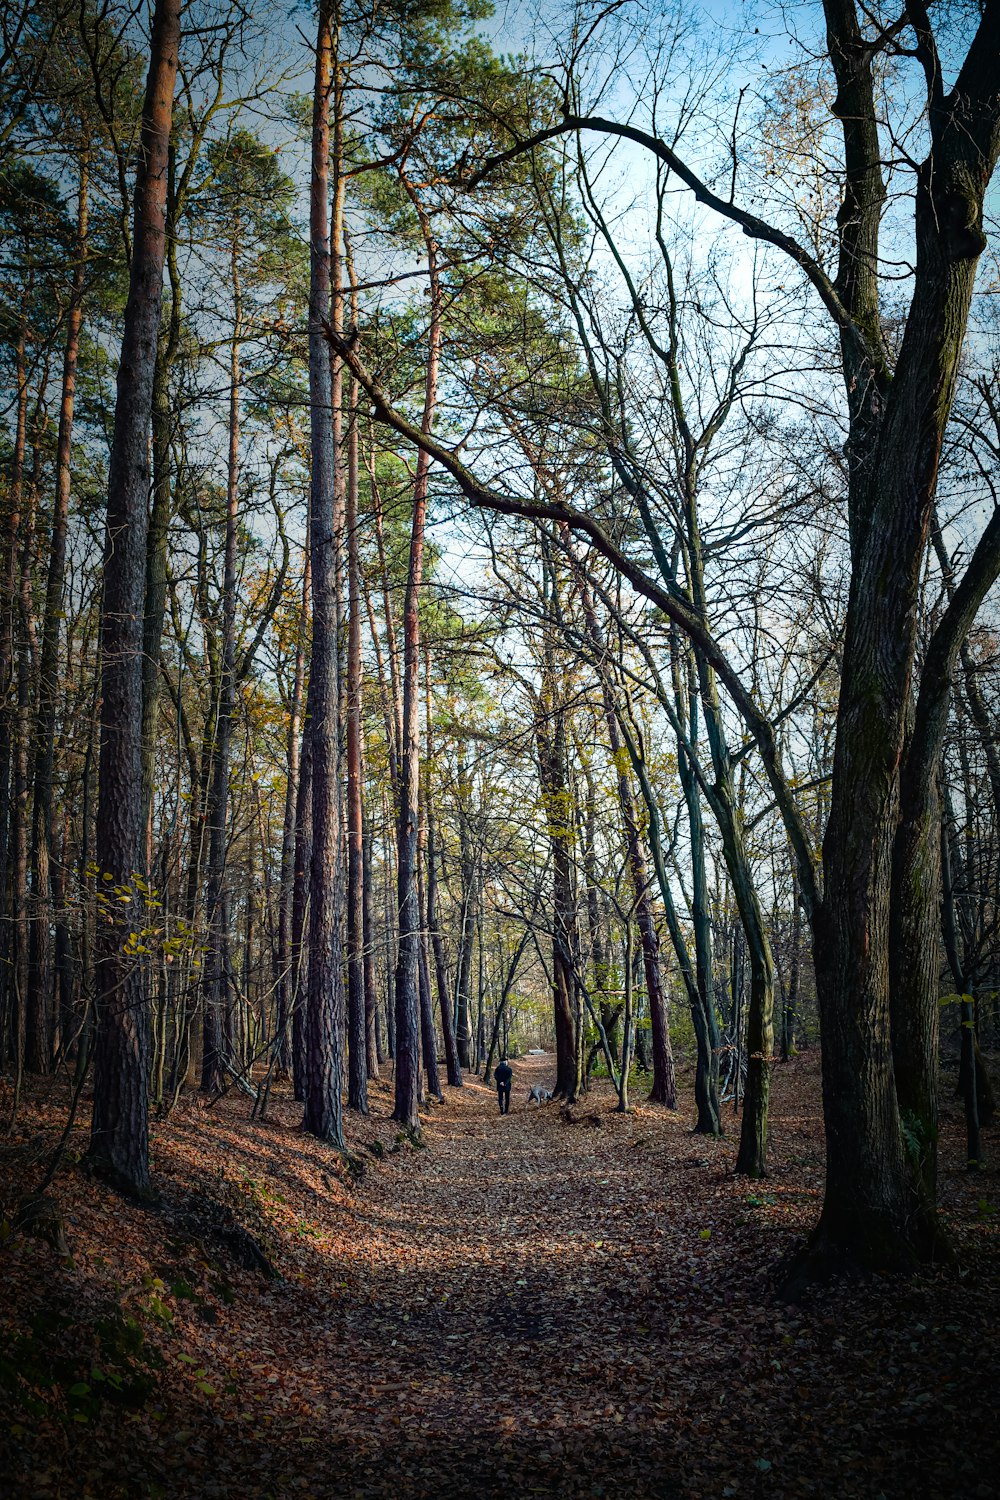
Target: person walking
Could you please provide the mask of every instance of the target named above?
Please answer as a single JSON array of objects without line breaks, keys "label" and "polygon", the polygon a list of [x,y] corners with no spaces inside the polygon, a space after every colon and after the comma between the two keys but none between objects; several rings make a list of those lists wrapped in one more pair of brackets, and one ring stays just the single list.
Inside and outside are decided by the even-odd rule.
[{"label": "person walking", "polygon": [[495,1070],[495,1079],[497,1087],[498,1103],[501,1114],[509,1113],[512,1081],[513,1074],[512,1070],[506,1058],[502,1058]]}]

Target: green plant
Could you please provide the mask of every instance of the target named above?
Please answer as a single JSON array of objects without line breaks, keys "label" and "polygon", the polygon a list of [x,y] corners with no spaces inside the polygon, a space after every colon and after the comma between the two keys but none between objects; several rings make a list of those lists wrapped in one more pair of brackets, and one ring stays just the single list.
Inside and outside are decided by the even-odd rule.
[{"label": "green plant", "polygon": [[[0,1358],[0,1387],[8,1393],[12,1407],[31,1419],[53,1417],[66,1424],[91,1424],[98,1420],[106,1404],[122,1405],[134,1410],[143,1408],[155,1390],[162,1357],[147,1345],[140,1323],[116,1309],[92,1324],[83,1324],[66,1313],[45,1309],[35,1315],[27,1331],[15,1335]],[[17,1421],[10,1430],[17,1437]]]}]

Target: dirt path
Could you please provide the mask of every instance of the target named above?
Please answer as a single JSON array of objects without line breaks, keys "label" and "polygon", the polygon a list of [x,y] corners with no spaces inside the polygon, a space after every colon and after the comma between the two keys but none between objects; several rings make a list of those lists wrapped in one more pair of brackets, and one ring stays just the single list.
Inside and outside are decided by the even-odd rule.
[{"label": "dirt path", "polygon": [[[426,1115],[427,1150],[398,1141],[387,1084],[374,1088],[372,1118],[349,1120],[352,1146],[370,1165],[359,1185],[345,1180],[329,1152],[297,1131],[297,1107],[281,1101],[269,1126],[252,1125],[240,1099],[207,1113],[190,1100],[155,1135],[162,1212],[134,1210],[72,1171],[58,1185],[74,1256],[71,1266],[36,1242],[14,1239],[4,1269],[21,1352],[42,1306],[59,1318],[55,1332],[30,1334],[40,1411],[0,1427],[15,1494],[35,1497],[312,1497],[317,1500],[545,1495],[568,1500],[699,1500],[834,1496],[841,1500],[988,1498],[1000,1458],[989,1393],[997,1388],[996,1221],[977,1204],[997,1192],[995,1173],[970,1187],[955,1148],[961,1132],[949,1116],[942,1187],[976,1283],[943,1275],[830,1289],[794,1310],[773,1299],[782,1260],[818,1212],[822,1162],[815,1058],[775,1071],[772,1177],[756,1185],[732,1177],[735,1137],[717,1143],[690,1135],[690,1099],[677,1116],[645,1103],[621,1117],[605,1084],[565,1124],[558,1105],[528,1106],[528,1085],[552,1080],[552,1058],[516,1060],[511,1115],[500,1117],[494,1092],[473,1079]],[[190,1229],[190,1205],[223,1202],[272,1254],[280,1280],[237,1269],[215,1243]],[[108,1399],[77,1425],[71,1391],[91,1379],[98,1355],[142,1376],[150,1388],[133,1409]],[[110,1311],[140,1332],[141,1351],[110,1356],[102,1343]],[[24,1150],[56,1121],[40,1108],[26,1115]],[[46,1359],[58,1378],[44,1390],[37,1376]]]},{"label": "dirt path", "polygon": [[[351,1295],[331,1323],[334,1347],[379,1349],[383,1371],[375,1392],[386,1400],[373,1414],[368,1464],[384,1461],[387,1435],[395,1471],[407,1475],[407,1494],[455,1493],[457,1460],[468,1495],[505,1493],[506,1483],[548,1494],[604,1494],[620,1468],[638,1485],[642,1451],[656,1424],[652,1379],[644,1378],[633,1347],[643,1323],[630,1282],[643,1294],[652,1290],[646,1234],[655,1240],[664,1186],[662,1171],[642,1171],[643,1121],[582,1108],[580,1124],[563,1124],[558,1104],[528,1105],[526,1095],[532,1083],[552,1084],[551,1057],[517,1060],[510,1115],[499,1116],[495,1092],[472,1080],[428,1125],[429,1150],[408,1155],[393,1177],[372,1190],[374,1204],[362,1219],[371,1236],[362,1247],[349,1235],[341,1249],[353,1261]],[[351,1361],[338,1362],[338,1380],[363,1400],[368,1391]],[[678,1494],[668,1475],[646,1475],[641,1494]],[[405,1420],[391,1399],[401,1388],[407,1391]],[[637,1457],[629,1457],[619,1440],[627,1431]],[[647,1426],[646,1441],[637,1439],[635,1424]]]}]

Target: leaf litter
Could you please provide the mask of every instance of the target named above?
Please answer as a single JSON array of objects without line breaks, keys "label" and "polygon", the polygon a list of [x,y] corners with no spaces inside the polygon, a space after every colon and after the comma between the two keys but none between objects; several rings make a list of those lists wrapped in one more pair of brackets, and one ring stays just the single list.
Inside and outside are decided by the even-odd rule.
[{"label": "leaf litter", "polygon": [[[153,1131],[158,1207],[127,1204],[69,1162],[52,1187],[71,1254],[36,1235],[9,1232],[17,1204],[37,1181],[66,1114],[56,1087],[31,1089],[3,1153],[3,1291],[0,1306],[0,1469],[10,1496],[113,1500],[123,1497],[302,1497],[322,1500],[521,1495],[627,1500],[757,1500],[993,1497],[1000,1465],[997,1272],[1000,1249],[997,1172],[965,1173],[959,1112],[945,1096],[939,1196],[958,1249],[958,1268],[817,1287],[794,1307],[777,1300],[783,1267],[818,1215],[824,1170],[817,1055],[809,1052],[773,1073],[771,1173],[764,1183],[733,1177],[738,1119],[721,1142],[690,1134],[691,1077],[683,1074],[679,1114],[644,1102],[622,1117],[606,1084],[596,1083],[572,1126],[554,1104],[497,1115],[494,1092],[473,1079],[423,1116],[424,1151],[397,1135],[388,1084],[373,1083],[371,1117],[347,1116],[350,1163],[298,1130],[299,1106],[280,1093],[266,1124],[249,1122],[245,1100],[226,1099],[209,1112],[192,1096]],[[548,1082],[552,1059],[534,1056],[517,1063],[517,1086]],[[83,1127],[72,1138],[78,1156],[87,1144]]]}]

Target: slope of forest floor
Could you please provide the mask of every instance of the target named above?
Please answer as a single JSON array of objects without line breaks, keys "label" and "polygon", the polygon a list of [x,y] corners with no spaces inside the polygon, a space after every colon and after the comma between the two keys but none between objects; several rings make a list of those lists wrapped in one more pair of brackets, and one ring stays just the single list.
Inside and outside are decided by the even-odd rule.
[{"label": "slope of forest floor", "polygon": [[[550,1080],[550,1057],[518,1061],[511,1115],[499,1117],[494,1093],[473,1079],[426,1113],[424,1149],[396,1136],[387,1084],[374,1084],[372,1116],[347,1121],[362,1175],[296,1129],[300,1110],[287,1096],[274,1102],[268,1124],[250,1123],[248,1100],[229,1096],[208,1111],[191,1097],[153,1131],[159,1208],[129,1205],[73,1167],[87,1140],[81,1125],[53,1190],[68,1244],[9,1229],[16,1202],[38,1182],[65,1115],[65,1097],[31,1088],[0,1156],[4,1223],[0,1317],[0,1461],[5,1493],[21,1497],[338,1497],[660,1497],[665,1500],[834,1496],[841,1500],[994,1496],[1000,1468],[998,1290],[1000,1183],[995,1167],[971,1178],[964,1170],[959,1116],[946,1089],[940,1198],[959,1247],[959,1270],[825,1287],[793,1307],[776,1300],[782,1266],[819,1211],[823,1164],[817,1055],[810,1052],[774,1072],[771,1177],[761,1184],[732,1177],[737,1122],[721,1143],[692,1135],[690,1075],[678,1115],[641,1102],[630,1116],[615,1115],[609,1086],[598,1083],[568,1124],[556,1105],[528,1106],[527,1085]],[[251,1268],[256,1243],[278,1274]]]}]

